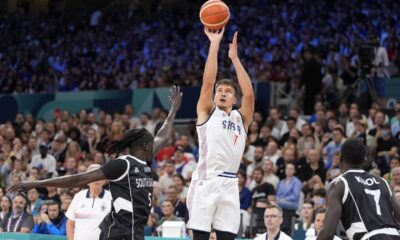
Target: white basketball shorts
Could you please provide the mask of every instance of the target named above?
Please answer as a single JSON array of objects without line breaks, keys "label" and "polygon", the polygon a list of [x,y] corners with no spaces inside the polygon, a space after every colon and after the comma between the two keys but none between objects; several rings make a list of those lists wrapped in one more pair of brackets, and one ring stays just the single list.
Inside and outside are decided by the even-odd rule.
[{"label": "white basketball shorts", "polygon": [[237,234],[240,226],[240,204],[238,182],[235,174],[225,172],[219,176],[205,180],[192,180],[187,195],[187,205],[189,212],[189,220],[187,224],[187,228],[195,230],[210,232],[211,230],[211,226],[216,230]]}]

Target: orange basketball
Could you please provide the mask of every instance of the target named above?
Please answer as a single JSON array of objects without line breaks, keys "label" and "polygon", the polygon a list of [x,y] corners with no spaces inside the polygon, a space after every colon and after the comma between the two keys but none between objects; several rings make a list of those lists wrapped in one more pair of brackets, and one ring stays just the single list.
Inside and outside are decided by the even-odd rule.
[{"label": "orange basketball", "polygon": [[228,23],[230,16],[229,8],[228,7],[223,1],[219,0],[209,0],[203,4],[200,10],[200,19],[203,25],[207,28],[213,30],[217,30],[222,28]]}]

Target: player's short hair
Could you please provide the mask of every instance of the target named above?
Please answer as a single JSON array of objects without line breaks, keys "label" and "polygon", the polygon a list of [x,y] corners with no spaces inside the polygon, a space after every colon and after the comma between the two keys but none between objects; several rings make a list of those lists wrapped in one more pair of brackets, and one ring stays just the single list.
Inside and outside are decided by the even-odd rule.
[{"label": "player's short hair", "polygon": [[340,153],[341,155],[341,161],[343,161],[349,164],[354,165],[361,165],[364,161],[366,157],[366,150],[365,146],[362,141],[355,139],[349,139],[351,140],[346,140],[341,147]]},{"label": "player's short hair", "polygon": [[215,88],[214,86],[215,92],[217,88],[221,85],[226,85],[232,87],[234,89],[234,93],[235,97],[237,97],[238,91],[236,84],[231,80],[229,79],[224,79],[220,80],[215,83]]}]

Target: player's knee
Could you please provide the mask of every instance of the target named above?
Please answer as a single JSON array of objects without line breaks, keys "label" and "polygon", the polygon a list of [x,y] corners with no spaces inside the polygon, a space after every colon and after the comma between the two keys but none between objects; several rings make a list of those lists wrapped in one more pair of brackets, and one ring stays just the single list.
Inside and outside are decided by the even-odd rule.
[{"label": "player's knee", "polygon": [[229,232],[220,231],[216,230],[217,240],[234,240],[236,236],[237,235]]}]

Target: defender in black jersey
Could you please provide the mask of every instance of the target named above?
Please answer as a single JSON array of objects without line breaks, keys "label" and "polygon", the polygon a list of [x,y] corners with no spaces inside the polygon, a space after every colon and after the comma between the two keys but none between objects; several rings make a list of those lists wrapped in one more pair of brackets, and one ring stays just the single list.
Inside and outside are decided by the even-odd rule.
[{"label": "defender in black jersey", "polygon": [[182,94],[179,87],[173,87],[171,91],[171,109],[167,118],[155,138],[145,129],[132,129],[124,132],[123,139],[119,141],[112,141],[108,149],[108,153],[113,153],[117,155],[117,159],[109,162],[100,168],[86,173],[40,181],[23,182],[11,187],[8,191],[26,191],[32,188],[50,186],[69,188],[74,187],[84,186],[91,182],[108,179],[110,191],[112,195],[112,210],[104,219],[100,225],[101,233],[100,240],[109,240],[140,240],[144,239],[144,229],[150,212],[153,187],[152,169],[148,166],[152,163],[153,156],[157,154],[166,143],[171,133],[173,121],[181,103]]},{"label": "defender in black jersey", "polygon": [[362,170],[361,166],[366,156],[365,146],[361,141],[353,139],[345,142],[342,146],[341,150],[340,167],[343,173],[332,182],[329,189],[327,205],[328,205],[324,228],[318,236],[317,240],[333,239],[336,228],[340,220],[350,240],[400,240],[398,219],[400,221],[400,208],[395,199],[388,184],[383,178],[374,176]]}]

